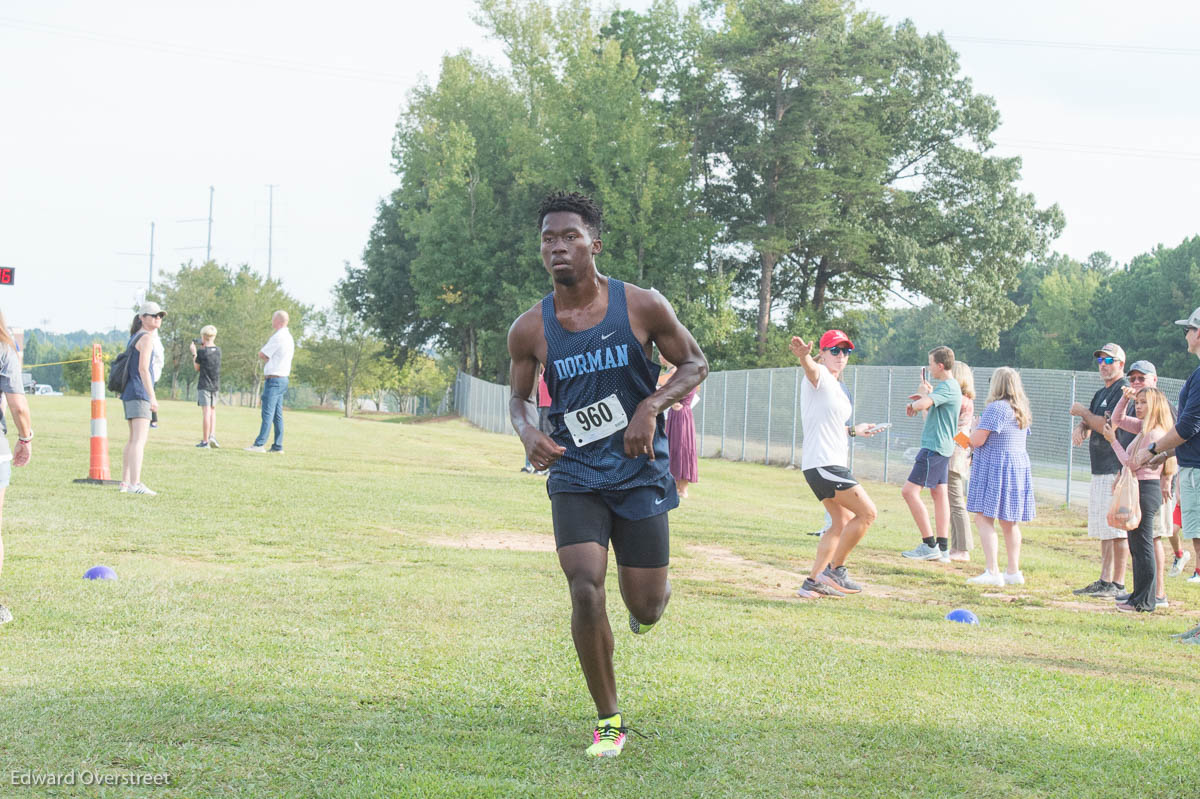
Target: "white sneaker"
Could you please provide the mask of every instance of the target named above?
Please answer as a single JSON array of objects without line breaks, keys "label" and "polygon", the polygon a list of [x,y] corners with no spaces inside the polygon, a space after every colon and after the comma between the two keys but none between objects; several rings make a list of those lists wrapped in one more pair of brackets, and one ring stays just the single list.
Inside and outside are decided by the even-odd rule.
[{"label": "white sneaker", "polygon": [[120,482],[119,493],[128,493],[130,489],[130,485],[124,482]]},{"label": "white sneaker", "polygon": [[938,558],[939,562],[946,563],[950,563],[951,559],[948,550],[939,550],[940,553]]},{"label": "white sneaker", "polygon": [[1187,582],[1192,583],[1200,583],[1200,570],[1196,570],[1192,576],[1188,578]]},{"label": "white sneaker", "polygon": [[266,453],[266,448],[261,445],[252,445],[244,448],[247,452],[253,452]]},{"label": "white sneaker", "polygon": [[1004,579],[999,572],[992,573],[985,570],[983,573],[975,577],[967,578],[966,583],[968,584],[1000,587],[1005,584]]},{"label": "white sneaker", "polygon": [[1168,577],[1179,577],[1183,572],[1185,565],[1190,558],[1190,552],[1184,551],[1182,555],[1174,559],[1173,564],[1168,573]]},{"label": "white sneaker", "polygon": [[1025,584],[1025,579],[1023,576],[1022,572],[1018,571],[1018,572],[1010,574],[1006,572],[1003,576],[1004,585],[1021,585]]},{"label": "white sneaker", "polygon": [[139,483],[129,488],[127,493],[152,496],[156,496],[158,493],[150,489],[142,483]]}]

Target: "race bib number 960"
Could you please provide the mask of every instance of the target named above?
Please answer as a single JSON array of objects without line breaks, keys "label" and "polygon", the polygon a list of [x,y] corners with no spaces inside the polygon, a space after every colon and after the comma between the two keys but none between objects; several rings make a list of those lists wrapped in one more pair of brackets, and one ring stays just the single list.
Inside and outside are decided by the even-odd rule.
[{"label": "race bib number 960", "polygon": [[563,415],[574,442],[578,446],[582,446],[610,435],[626,427],[629,423],[622,405],[615,393],[586,407],[570,411]]}]

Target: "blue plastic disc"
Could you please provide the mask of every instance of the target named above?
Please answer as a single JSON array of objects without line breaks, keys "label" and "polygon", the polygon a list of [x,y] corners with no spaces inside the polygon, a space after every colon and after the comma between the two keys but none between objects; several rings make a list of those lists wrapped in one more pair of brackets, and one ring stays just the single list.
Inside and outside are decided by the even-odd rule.
[{"label": "blue plastic disc", "polygon": [[975,625],[979,625],[979,620],[973,612],[967,609],[960,608],[950,611],[945,617],[946,620],[962,623]]},{"label": "blue plastic disc", "polygon": [[94,580],[100,579],[105,580],[113,580],[117,579],[117,574],[109,567],[102,565],[98,565],[91,568],[84,573],[84,578]]}]

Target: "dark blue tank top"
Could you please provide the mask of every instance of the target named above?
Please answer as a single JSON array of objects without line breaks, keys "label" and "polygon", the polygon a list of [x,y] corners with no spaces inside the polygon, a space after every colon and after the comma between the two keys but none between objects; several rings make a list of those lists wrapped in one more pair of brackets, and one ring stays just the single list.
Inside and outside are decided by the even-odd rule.
[{"label": "dark blue tank top", "polygon": [[577,332],[565,331],[556,318],[553,292],[542,300],[543,329],[547,345],[546,384],[551,397],[550,418],[553,425],[552,439],[567,450],[551,468],[547,486],[549,494],[561,492],[612,492],[652,486],[658,490],[643,493],[651,505],[621,509],[617,506],[630,499],[609,503],[620,516],[635,519],[663,512],[679,504],[669,470],[669,445],[665,435],[663,414],[657,417],[653,445],[655,461],[643,455],[631,459],[624,454],[624,429],[582,446],[577,446],[564,420],[565,414],[585,407],[615,393],[625,412],[626,418],[631,420],[638,404],[655,391],[660,367],[646,358],[643,348],[630,327],[624,282],[610,277],[608,281],[608,306],[605,318],[596,326]]},{"label": "dark blue tank top", "polygon": [[147,390],[141,378],[140,367],[140,353],[133,345],[145,334],[141,331],[131,337],[127,345],[130,349],[130,355],[127,361],[126,382],[125,387],[121,395],[122,400],[136,400],[149,401],[149,396]]}]

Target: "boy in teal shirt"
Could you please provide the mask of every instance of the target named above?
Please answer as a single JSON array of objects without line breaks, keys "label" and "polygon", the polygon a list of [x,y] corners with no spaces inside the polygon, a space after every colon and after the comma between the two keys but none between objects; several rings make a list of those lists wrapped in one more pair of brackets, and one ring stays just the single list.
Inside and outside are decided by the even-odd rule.
[{"label": "boy in teal shirt", "polygon": [[[955,355],[950,347],[940,346],[929,352],[928,368],[932,383],[922,380],[918,393],[911,396],[905,412],[910,416],[928,410],[921,438],[921,446],[912,470],[902,490],[902,496],[908,505],[923,541],[914,549],[903,552],[902,556],[913,559],[949,561],[949,542],[950,510],[947,485],[949,460],[955,446],[954,437],[958,428],[958,417],[962,401],[961,387],[951,375]],[[928,487],[934,501],[936,536],[931,526],[928,511],[921,497],[922,487]]]}]

